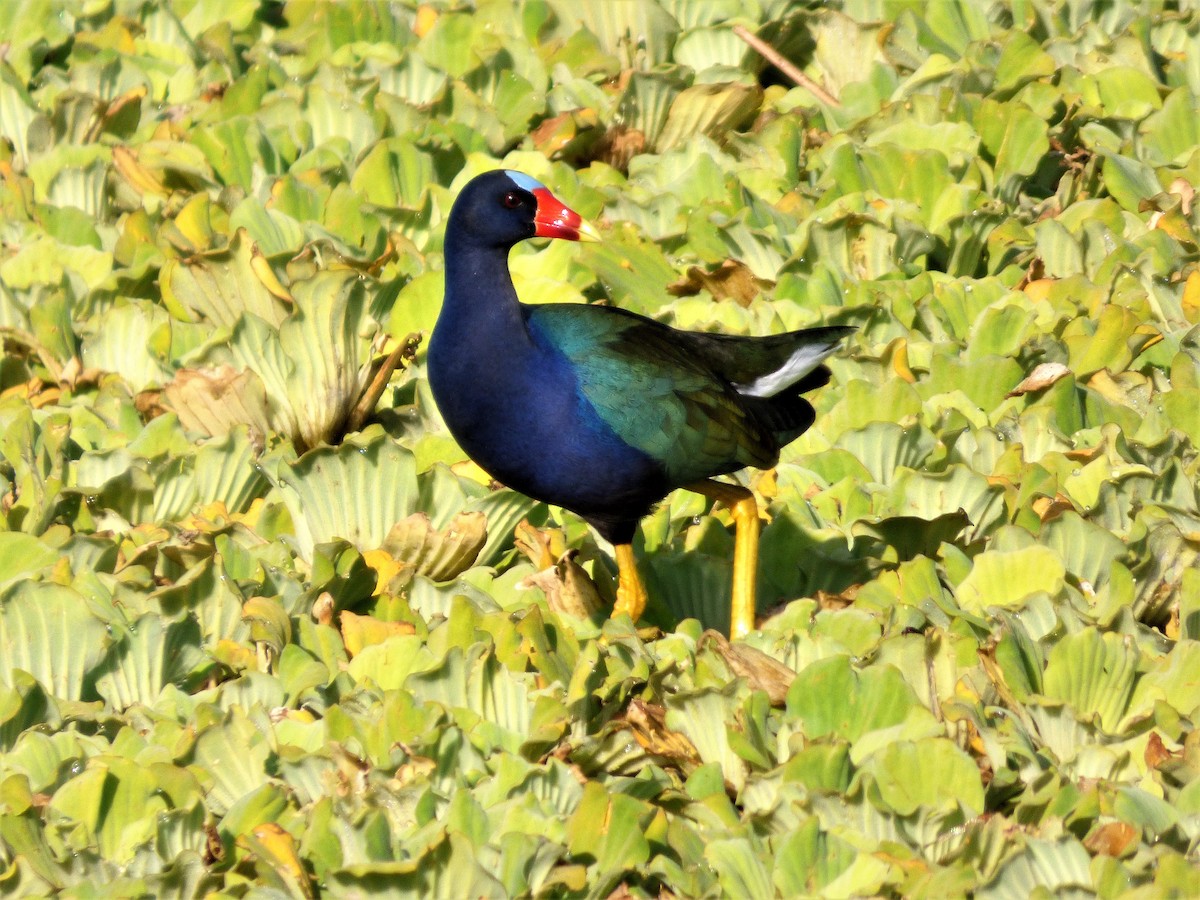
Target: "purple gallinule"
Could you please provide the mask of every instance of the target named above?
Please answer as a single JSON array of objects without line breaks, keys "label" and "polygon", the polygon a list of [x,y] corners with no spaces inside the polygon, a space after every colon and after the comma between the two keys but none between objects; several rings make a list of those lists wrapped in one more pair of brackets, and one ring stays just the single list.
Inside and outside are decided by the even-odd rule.
[{"label": "purple gallinule", "polygon": [[743,487],[710,479],[748,466],[769,467],[777,462],[780,449],[812,425],[815,410],[801,395],[828,382],[829,372],[820,364],[853,328],[832,326],[758,338],[682,331],[618,308],[577,304],[522,305],[508,272],[508,253],[517,242],[534,237],[598,240],[595,230],[533,177],[502,169],[477,176],[463,188],[451,210],[445,236],[445,298],[428,347],[428,378],[444,421],[464,451],[495,479],[532,497],[574,511],[614,546],[620,576],[614,615],[625,611],[636,622],[648,600],[635,564],[631,543],[639,520],[672,490],[682,487],[726,503],[736,524],[730,634],[739,638],[753,628],[759,518],[754,496]]}]

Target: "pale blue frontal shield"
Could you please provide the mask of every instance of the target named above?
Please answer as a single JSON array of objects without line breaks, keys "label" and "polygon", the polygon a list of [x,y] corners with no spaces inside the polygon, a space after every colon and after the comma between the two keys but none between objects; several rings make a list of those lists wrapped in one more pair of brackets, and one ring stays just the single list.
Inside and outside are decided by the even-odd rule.
[{"label": "pale blue frontal shield", "polygon": [[520,188],[531,193],[537,190],[547,190],[544,185],[535,179],[521,172],[513,170],[504,170],[506,175]]}]

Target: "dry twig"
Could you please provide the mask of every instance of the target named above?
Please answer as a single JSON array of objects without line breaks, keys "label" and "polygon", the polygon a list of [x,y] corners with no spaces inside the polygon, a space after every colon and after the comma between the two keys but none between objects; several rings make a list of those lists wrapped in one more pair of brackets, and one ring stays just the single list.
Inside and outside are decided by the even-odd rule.
[{"label": "dry twig", "polygon": [[840,107],[840,101],[784,57],[770,45],[755,35],[742,25],[735,25],[732,30],[741,39],[798,85],[808,90],[822,102],[833,107]]}]

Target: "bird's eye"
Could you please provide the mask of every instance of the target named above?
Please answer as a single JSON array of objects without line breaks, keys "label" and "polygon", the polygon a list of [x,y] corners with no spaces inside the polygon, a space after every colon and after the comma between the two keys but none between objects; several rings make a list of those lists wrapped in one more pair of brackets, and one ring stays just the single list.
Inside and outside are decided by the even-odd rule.
[{"label": "bird's eye", "polygon": [[518,208],[521,204],[521,197],[515,192],[508,192],[502,197],[502,202],[505,207],[509,209],[513,209]]}]

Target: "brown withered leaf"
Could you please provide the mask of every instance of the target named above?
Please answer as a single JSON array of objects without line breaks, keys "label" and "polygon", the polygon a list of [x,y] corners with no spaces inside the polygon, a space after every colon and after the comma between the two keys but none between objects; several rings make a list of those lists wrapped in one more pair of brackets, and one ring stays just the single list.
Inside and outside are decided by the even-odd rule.
[{"label": "brown withered leaf", "polygon": [[1195,198],[1195,188],[1189,181],[1181,177],[1177,177],[1171,183],[1168,189],[1169,193],[1176,195],[1180,198],[1180,209],[1185,216],[1191,214],[1191,208]]},{"label": "brown withered leaf", "polygon": [[757,277],[741,260],[727,259],[714,269],[707,271],[695,266],[689,267],[685,277],[667,286],[668,293],[678,297],[695,295],[706,289],[716,300],[731,299],[746,308],[763,291],[773,286],[775,282]]},{"label": "brown withered leaf", "polygon": [[557,563],[527,577],[519,583],[518,587],[535,587],[543,591],[550,609],[558,613],[580,618],[589,618],[603,609],[605,605],[588,573],[574,561],[578,551],[571,550],[561,556]]},{"label": "brown withered leaf", "polygon": [[666,711],[664,707],[634,698],[630,702],[625,714],[625,720],[638,744],[650,754],[671,760],[680,765],[690,767],[698,766],[701,761],[694,744],[684,735],[670,729],[666,723]]},{"label": "brown withered leaf", "polygon": [[332,755],[336,767],[333,777],[335,791],[339,797],[361,796],[366,792],[371,765],[366,759],[348,750],[344,745],[335,742],[331,745]]},{"label": "brown withered leaf", "polygon": [[1148,768],[1158,769],[1166,762],[1183,757],[1182,751],[1171,751],[1167,749],[1160,735],[1156,732],[1151,732],[1144,753],[1144,759]]},{"label": "brown withered leaf", "polygon": [[427,514],[418,511],[393,525],[380,548],[415,571],[437,582],[449,581],[473,565],[487,538],[486,517],[482,512],[459,512],[444,530],[434,529]]},{"label": "brown withered leaf", "polygon": [[627,171],[630,160],[646,150],[647,142],[645,135],[640,130],[623,127],[618,127],[609,130],[602,135],[594,146],[593,154],[596,159],[614,167],[623,172]]},{"label": "brown withered leaf", "polygon": [[162,403],[162,392],[157,390],[146,390],[135,395],[133,404],[145,423],[164,414],[166,410]]},{"label": "brown withered leaf", "polygon": [[1011,710],[1026,723],[1031,725],[1027,712],[1008,684],[1002,668],[997,660],[996,651],[998,641],[995,637],[985,642],[977,651],[977,656],[989,680],[999,696],[1004,706]]},{"label": "brown withered leaf", "polygon": [[1071,374],[1071,370],[1065,365],[1055,362],[1040,364],[1005,396],[1010,398],[1042,390]]},{"label": "brown withered leaf", "polygon": [[181,423],[186,429],[216,436],[228,433],[232,428],[240,424],[246,424],[262,434],[270,430],[270,417],[265,390],[261,381],[256,374],[248,370],[238,371],[227,365],[197,369],[180,369],[164,389],[165,405],[177,413]]},{"label": "brown withered leaf", "polygon": [[514,531],[514,545],[533,565],[539,572],[554,565],[554,560],[561,557],[566,551],[565,537],[561,529],[539,529],[524,518]]},{"label": "brown withered leaf", "polygon": [[1073,461],[1086,464],[1101,456],[1105,451],[1105,446],[1101,443],[1090,447],[1084,447],[1063,451],[1063,456]]},{"label": "brown withered leaf", "polygon": [[698,643],[701,648],[711,646],[724,660],[735,675],[745,678],[752,689],[765,691],[774,707],[784,705],[789,688],[796,675],[795,671],[757,648],[741,643],[732,643],[716,630],[706,630]]},{"label": "brown withered leaf", "polygon": [[1116,857],[1122,856],[1138,837],[1138,830],[1128,823],[1121,821],[1113,821],[1100,826],[1090,833],[1084,840],[1084,846],[1095,854],[1100,854]]},{"label": "brown withered leaf", "polygon": [[975,762],[980,774],[981,781],[986,789],[994,779],[994,769],[989,758],[982,738],[975,724],[969,719],[962,719],[958,724],[958,731],[960,736],[965,737],[965,748]]},{"label": "brown withered leaf", "polygon": [[1040,257],[1035,257],[1029,265],[1024,275],[1014,288],[1014,290],[1023,291],[1031,283],[1043,279],[1045,275],[1044,262]]},{"label": "brown withered leaf", "polygon": [[331,593],[327,591],[323,591],[314,602],[312,607],[311,614],[314,620],[323,625],[333,625],[333,616],[336,606],[335,601]]},{"label": "brown withered leaf", "polygon": [[204,826],[205,836],[205,845],[203,859],[206,865],[213,865],[221,861],[225,855],[224,845],[215,826],[206,822]]},{"label": "brown withered leaf", "polygon": [[835,611],[847,608],[853,604],[861,585],[851,585],[840,593],[835,594],[818,589],[814,596],[821,610]]}]

